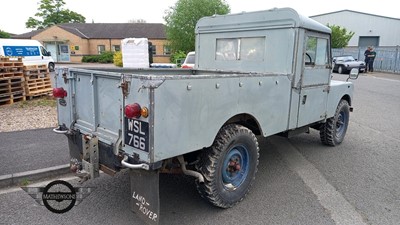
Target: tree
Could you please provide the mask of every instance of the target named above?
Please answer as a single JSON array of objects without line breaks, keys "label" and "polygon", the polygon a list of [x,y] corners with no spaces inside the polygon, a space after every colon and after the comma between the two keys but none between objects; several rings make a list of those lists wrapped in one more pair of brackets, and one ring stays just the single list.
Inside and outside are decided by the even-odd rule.
[{"label": "tree", "polygon": [[351,31],[347,31],[347,29],[343,27],[341,27],[337,25],[331,25],[327,24],[327,25],[332,31],[331,37],[332,41],[332,48],[343,48],[347,46],[348,44],[348,43],[355,33]]},{"label": "tree", "polygon": [[176,52],[180,50],[185,52],[194,51],[195,47],[195,27],[198,20],[203,17],[207,16],[211,16],[217,14],[221,15],[226,14],[230,12],[230,8],[228,4],[223,0],[178,0],[174,6],[169,8],[166,12],[164,19],[166,22],[166,33],[170,48],[172,53]]},{"label": "tree", "polygon": [[4,31],[3,32],[0,28],[0,38],[10,38],[10,34]]},{"label": "tree", "polygon": [[85,23],[85,17],[78,13],[62,8],[66,3],[62,0],[41,0],[38,11],[34,16],[41,18],[41,20],[30,17],[26,23],[26,28],[43,29],[51,26],[56,24],[67,23]]}]

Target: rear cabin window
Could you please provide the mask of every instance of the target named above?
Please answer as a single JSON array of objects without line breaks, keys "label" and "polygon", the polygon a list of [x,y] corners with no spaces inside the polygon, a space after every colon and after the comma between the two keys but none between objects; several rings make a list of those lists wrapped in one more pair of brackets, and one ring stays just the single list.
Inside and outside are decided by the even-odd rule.
[{"label": "rear cabin window", "polygon": [[236,38],[216,39],[216,50],[215,59],[222,61],[234,61],[238,60],[247,61],[264,61],[265,55],[265,37],[253,37],[249,38]]}]

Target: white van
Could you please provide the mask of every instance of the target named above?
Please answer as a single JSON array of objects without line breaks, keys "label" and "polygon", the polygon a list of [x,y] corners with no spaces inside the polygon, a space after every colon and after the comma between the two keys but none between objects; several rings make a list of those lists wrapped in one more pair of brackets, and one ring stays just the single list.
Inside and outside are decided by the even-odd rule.
[{"label": "white van", "polygon": [[0,39],[0,56],[21,57],[23,61],[24,65],[40,65],[44,64],[48,65],[49,71],[54,71],[55,64],[53,59],[51,56],[50,52],[47,51],[40,42],[36,40],[22,39]]}]

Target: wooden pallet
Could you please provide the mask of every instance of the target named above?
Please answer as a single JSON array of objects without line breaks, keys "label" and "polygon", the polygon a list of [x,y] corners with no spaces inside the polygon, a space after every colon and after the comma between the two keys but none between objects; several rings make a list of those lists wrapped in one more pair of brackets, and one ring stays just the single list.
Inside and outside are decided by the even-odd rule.
[{"label": "wooden pallet", "polygon": [[24,70],[31,70],[44,69],[48,69],[47,66],[48,65],[43,64],[41,65],[27,65],[23,66]]},{"label": "wooden pallet", "polygon": [[26,99],[25,93],[22,91],[20,92],[12,92],[14,93],[0,95],[0,106],[3,105],[7,105],[22,101],[25,101]]},{"label": "wooden pallet", "polygon": [[25,76],[29,76],[29,78],[34,78],[32,79],[39,78],[44,78],[50,76],[49,71],[49,70],[47,67],[47,65],[27,65],[23,67],[24,74]]},{"label": "wooden pallet", "polygon": [[23,77],[23,67],[22,58],[16,58],[0,57],[0,79],[2,78],[19,77]]},{"label": "wooden pallet", "polygon": [[7,57],[1,56],[0,58],[0,62],[21,62],[22,64],[22,57]]},{"label": "wooden pallet", "polygon": [[26,96],[33,96],[46,95],[52,92],[52,88],[51,83],[50,76],[43,78],[38,78],[34,79],[27,77],[26,76],[25,84],[25,88]]},{"label": "wooden pallet", "polygon": [[15,92],[20,92],[20,91],[24,92],[25,90],[25,85],[24,78],[22,77],[12,77],[10,78],[4,78],[0,79],[0,95],[11,94]]}]

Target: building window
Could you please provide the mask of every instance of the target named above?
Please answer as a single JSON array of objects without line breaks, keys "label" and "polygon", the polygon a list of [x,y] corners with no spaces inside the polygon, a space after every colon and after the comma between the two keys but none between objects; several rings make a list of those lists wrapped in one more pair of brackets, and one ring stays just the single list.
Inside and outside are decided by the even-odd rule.
[{"label": "building window", "polygon": [[105,52],[105,45],[99,45],[97,46],[98,52],[98,54],[103,54],[101,53]]},{"label": "building window", "polygon": [[164,45],[163,54],[166,55],[170,55],[171,53],[169,46]]},{"label": "building window", "polygon": [[156,55],[156,45],[151,45],[152,53],[154,55]]},{"label": "building window", "polygon": [[112,51],[115,52],[120,51],[121,50],[120,45],[112,45]]}]

